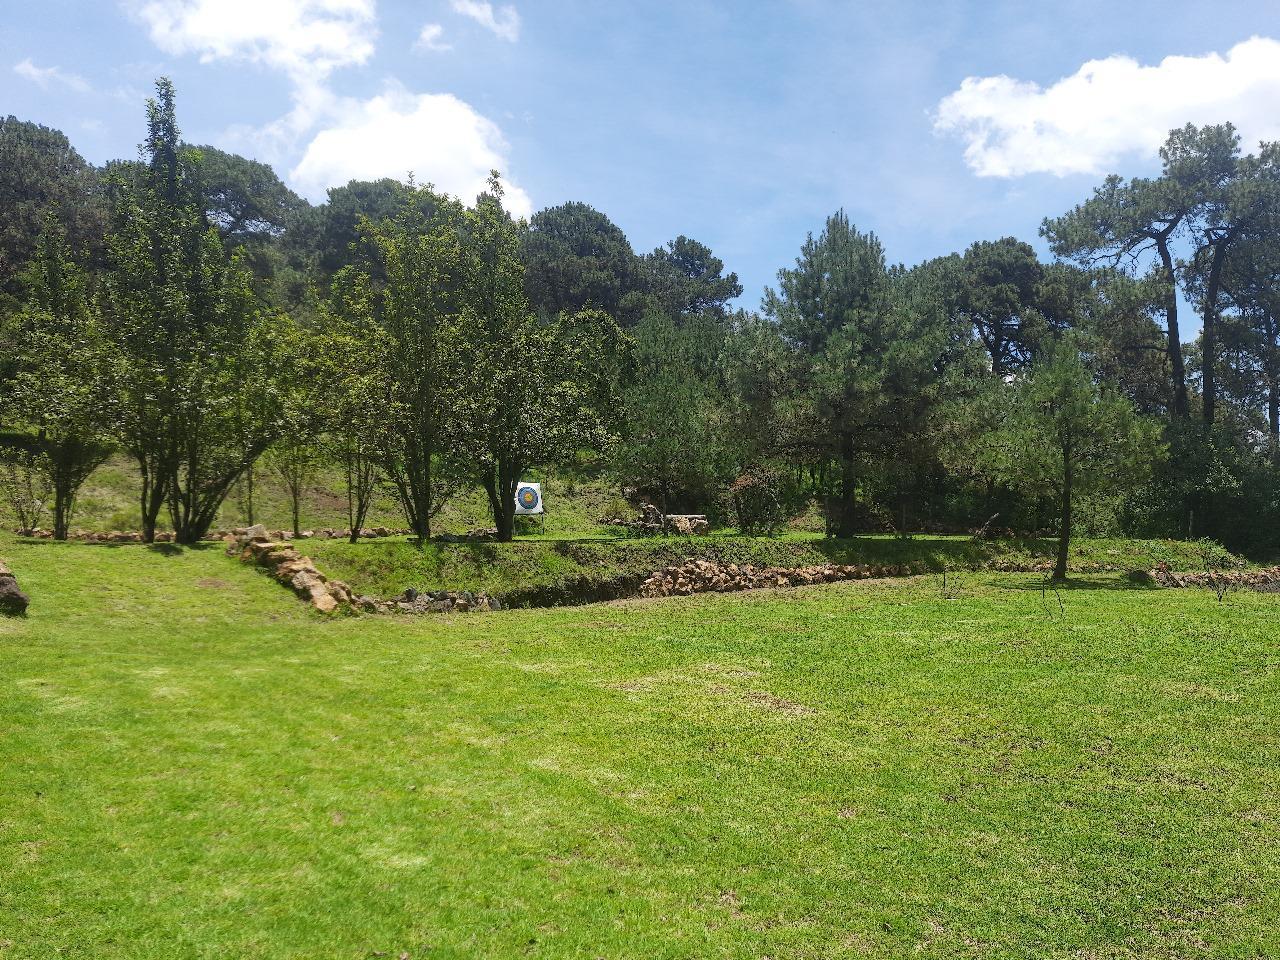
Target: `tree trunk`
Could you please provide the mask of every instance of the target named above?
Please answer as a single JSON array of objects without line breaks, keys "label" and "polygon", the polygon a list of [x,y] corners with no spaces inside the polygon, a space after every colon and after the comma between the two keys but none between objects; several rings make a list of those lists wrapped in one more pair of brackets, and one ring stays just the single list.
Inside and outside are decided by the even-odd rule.
[{"label": "tree trunk", "polygon": [[157,469],[153,470],[145,457],[138,457],[142,479],[142,485],[140,497],[143,542],[154,543],[158,517],[167,499],[169,482]]},{"label": "tree trunk", "polygon": [[253,464],[250,464],[246,471],[245,478],[247,526],[252,526],[255,524],[254,495],[254,487],[255,469]]},{"label": "tree trunk", "polygon": [[1069,440],[1064,440],[1062,445],[1063,461],[1063,481],[1061,495],[1061,511],[1058,549],[1053,578],[1056,582],[1067,580],[1068,561],[1072,522],[1073,463],[1071,457],[1071,446]]},{"label": "tree trunk", "polygon": [[1272,378],[1268,390],[1268,405],[1269,447],[1273,460],[1280,461],[1280,384],[1276,378]]},{"label": "tree trunk", "polygon": [[855,535],[856,485],[852,436],[846,435],[842,440],[840,489],[839,496],[839,518],[837,530],[837,538],[850,538]]},{"label": "tree trunk", "polygon": [[74,494],[64,469],[56,468],[55,476],[54,529],[54,540],[64,541],[68,539],[70,519]]},{"label": "tree trunk", "polygon": [[300,523],[300,508],[301,486],[301,482],[290,482],[292,528],[292,534],[295,539],[300,538],[301,534]]},{"label": "tree trunk", "polygon": [[1168,344],[1167,348],[1172,370],[1173,389],[1172,412],[1175,417],[1185,417],[1188,413],[1188,398],[1184,358],[1180,338],[1176,276],[1167,236],[1160,236],[1155,240],[1167,281],[1164,306]]},{"label": "tree trunk", "polygon": [[1210,427],[1215,423],[1217,390],[1216,369],[1217,341],[1217,325],[1222,274],[1229,248],[1243,227],[1241,222],[1212,241],[1213,250],[1211,267],[1206,285],[1203,315],[1202,344],[1202,373],[1203,417],[1205,425]]}]

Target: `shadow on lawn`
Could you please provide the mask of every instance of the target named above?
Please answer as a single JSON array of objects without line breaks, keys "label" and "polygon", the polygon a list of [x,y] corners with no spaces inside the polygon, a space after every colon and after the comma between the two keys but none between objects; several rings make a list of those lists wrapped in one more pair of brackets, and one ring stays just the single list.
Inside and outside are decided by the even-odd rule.
[{"label": "shadow on lawn", "polygon": [[1069,576],[1066,581],[1053,581],[1047,578],[1025,582],[996,584],[997,589],[1020,592],[1051,592],[1056,589],[1061,592],[1084,591],[1143,592],[1151,592],[1161,590],[1159,586],[1153,583],[1138,582],[1123,576],[1119,576],[1102,579]]},{"label": "shadow on lawn", "polygon": [[24,546],[48,547],[56,549],[89,548],[115,550],[122,549],[141,549],[164,556],[177,556],[189,551],[215,551],[223,549],[226,545],[221,541],[204,541],[195,544],[183,545],[170,542],[146,544],[141,543],[88,541],[76,540],[60,541],[46,538],[18,537],[17,542]]}]

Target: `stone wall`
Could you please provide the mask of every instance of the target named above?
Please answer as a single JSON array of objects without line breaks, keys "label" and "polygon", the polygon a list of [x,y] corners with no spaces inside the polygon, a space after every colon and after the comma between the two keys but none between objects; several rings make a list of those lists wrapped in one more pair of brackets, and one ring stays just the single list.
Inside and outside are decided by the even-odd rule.
[{"label": "stone wall", "polygon": [[677,566],[668,567],[651,575],[640,586],[638,595],[646,597],[678,596],[704,592],[732,592],[764,588],[780,588],[879,577],[906,576],[917,572],[908,565],[883,566],[824,564],[794,568],[760,567],[748,564],[724,564],[707,560],[691,560]]},{"label": "stone wall", "polygon": [[411,589],[395,599],[383,599],[357,594],[344,582],[331,579],[317,569],[312,559],[301,554],[290,542],[276,538],[260,524],[253,527],[234,530],[228,540],[228,553],[264,568],[276,580],[289,588],[319,612],[329,614],[345,610],[357,610],[370,613],[409,613],[478,612],[502,609],[500,601],[485,594],[466,591],[441,591],[420,593]]},{"label": "stone wall", "polygon": [[1185,572],[1175,572],[1163,565],[1149,572],[1143,579],[1168,588],[1205,587],[1215,589],[1225,588],[1229,589],[1242,588],[1270,592],[1280,589],[1280,566],[1250,570],[1232,570]]}]

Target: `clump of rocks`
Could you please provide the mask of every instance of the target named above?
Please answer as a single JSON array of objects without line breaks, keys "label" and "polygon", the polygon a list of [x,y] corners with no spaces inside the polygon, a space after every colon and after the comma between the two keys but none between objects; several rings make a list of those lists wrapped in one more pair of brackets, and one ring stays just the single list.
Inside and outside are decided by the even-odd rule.
[{"label": "clump of rocks", "polygon": [[316,568],[311,558],[303,556],[288,542],[273,539],[262,525],[236,530],[229,540],[228,553],[266,568],[277,581],[293,589],[296,594],[321,613],[332,613],[343,607],[350,608],[375,609],[378,601],[372,598],[355,595],[348,585],[340,581],[331,580]]},{"label": "clump of rocks", "polygon": [[445,543],[488,542],[493,542],[497,540],[498,532],[496,527],[476,528],[460,535],[448,533],[441,534],[435,539]]},{"label": "clump of rocks", "polygon": [[0,562],[0,614],[18,616],[24,614],[29,604],[29,597],[19,589],[16,577],[3,562]]},{"label": "clump of rocks", "polygon": [[396,598],[384,599],[357,594],[344,582],[331,579],[317,569],[312,559],[303,555],[289,542],[275,537],[261,525],[234,530],[228,540],[228,553],[265,568],[274,579],[290,588],[315,609],[326,614],[344,609],[375,613],[415,613],[478,612],[504,609],[501,601],[486,594],[467,591],[420,592],[411,588]]},{"label": "clump of rocks", "polygon": [[639,595],[645,597],[681,596],[704,592],[732,592],[764,588],[782,588],[878,577],[911,575],[915,571],[908,565],[883,566],[824,564],[793,568],[763,567],[747,564],[725,564],[714,561],[695,559],[656,572],[643,581],[639,589]]},{"label": "clump of rocks", "polygon": [[619,527],[644,535],[656,535],[674,532],[683,535],[702,535],[710,532],[710,524],[705,515],[693,515],[663,514],[654,504],[644,502],[641,506],[641,514],[639,518],[625,518],[618,516],[600,519],[600,524]]},{"label": "clump of rocks", "polygon": [[504,604],[497,598],[481,592],[444,590],[423,592],[410,588],[398,597],[391,600],[377,601],[379,612],[398,613],[422,613],[481,612],[504,609]]},{"label": "clump of rocks", "polygon": [[1253,589],[1264,592],[1274,592],[1280,589],[1280,566],[1250,570],[1222,570],[1183,572],[1174,572],[1163,562],[1147,574],[1146,580],[1167,588],[1207,587],[1212,589],[1229,588]]},{"label": "clump of rocks", "polygon": [[[351,529],[338,530],[331,527],[319,530],[302,530],[295,536],[286,531],[273,531],[277,539],[285,540],[292,539],[350,539]],[[409,535],[414,531],[406,528],[391,528],[382,526],[371,528],[361,528],[357,533],[357,539],[375,539]]]}]

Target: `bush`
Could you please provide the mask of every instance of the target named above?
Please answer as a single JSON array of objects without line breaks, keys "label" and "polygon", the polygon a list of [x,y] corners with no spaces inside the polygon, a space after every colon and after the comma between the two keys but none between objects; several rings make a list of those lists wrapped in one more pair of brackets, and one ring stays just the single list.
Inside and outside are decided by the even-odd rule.
[{"label": "bush", "polygon": [[789,520],[790,512],[787,508],[788,498],[785,482],[777,472],[769,468],[756,468],[739,476],[730,486],[727,494],[728,506],[739,530],[746,534],[775,536]]}]

